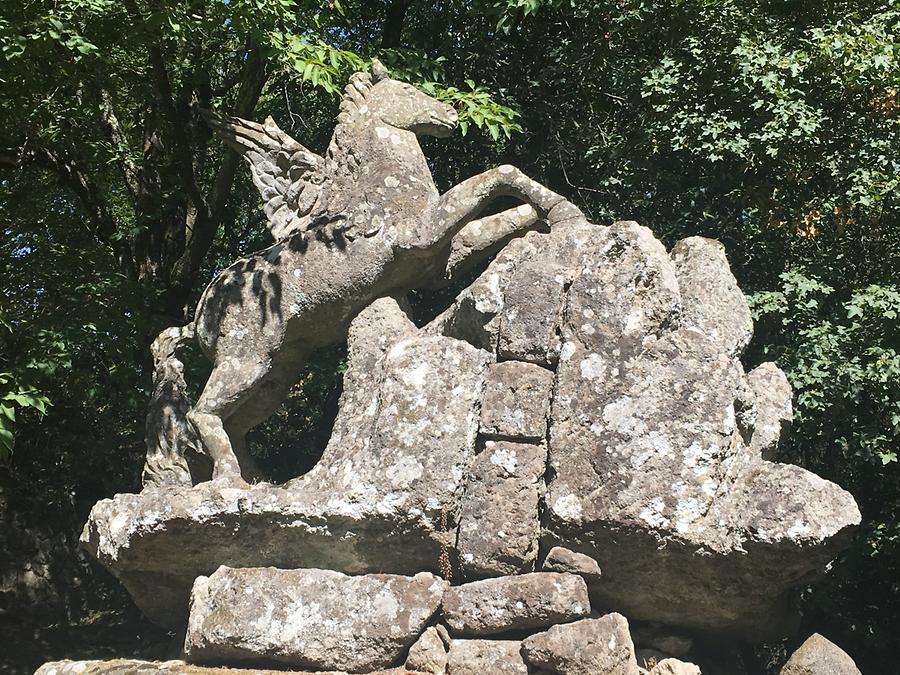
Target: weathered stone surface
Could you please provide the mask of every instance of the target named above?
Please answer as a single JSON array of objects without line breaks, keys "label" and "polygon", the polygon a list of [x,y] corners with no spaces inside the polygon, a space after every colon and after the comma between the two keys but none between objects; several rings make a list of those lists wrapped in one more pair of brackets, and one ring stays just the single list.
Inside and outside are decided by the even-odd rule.
[{"label": "weathered stone surface", "polygon": [[546,261],[539,259],[520,260],[506,286],[504,307],[500,319],[498,353],[503,358],[528,361],[547,366],[554,364],[558,358],[560,345],[558,329],[564,302],[564,286],[566,279],[562,266],[547,267]]},{"label": "weathered stone surface", "polygon": [[764,363],[747,374],[748,383],[755,396],[757,416],[751,440],[750,447],[765,459],[772,460],[776,455],[780,440],[786,436],[793,418],[792,401],[792,389],[784,373],[773,363]]},{"label": "weathered stone surface", "polygon": [[586,585],[582,578],[575,575],[538,572],[523,575],[486,579],[450,588],[444,596],[442,609],[445,620],[452,634],[456,636],[490,635],[507,631],[539,628],[578,619],[589,614],[590,609]]},{"label": "weathered stone surface", "polygon": [[572,551],[564,547],[556,546],[549,551],[542,565],[542,571],[577,574],[589,581],[599,579],[601,575],[601,569],[597,561],[590,556]]},{"label": "weathered stone surface", "polygon": [[780,675],[862,675],[851,657],[839,647],[821,635],[816,633],[810,636],[794,653],[780,671]]},{"label": "weathered stone surface", "polygon": [[522,653],[528,665],[561,675],[639,675],[633,646],[628,630],[627,620],[620,614],[612,613],[597,619],[585,619],[568,624],[554,626],[545,632],[530,636],[522,641]]},{"label": "weathered stone surface", "polygon": [[673,658],[667,658],[658,662],[650,671],[650,675],[702,675],[700,668],[696,664],[684,662]]},{"label": "weathered stone surface", "polygon": [[188,594],[196,576],[211,574],[221,563],[233,566],[320,567],[354,574],[387,570],[405,575],[424,570],[437,572],[441,548],[451,543],[451,533],[440,530],[441,513],[447,513],[451,529],[456,520],[475,444],[478,422],[477,402],[482,389],[487,355],[463,342],[439,336],[403,338],[412,326],[392,300],[381,300],[360,316],[351,333],[347,383],[333,435],[322,458],[312,471],[282,487],[260,483],[243,490],[206,482],[192,488],[158,488],[97,503],[81,537],[85,547],[121,579],[140,608],[154,621],[175,628],[186,619]]},{"label": "weathered stone surface", "polygon": [[754,397],[739,363],[703,332],[681,326],[681,300],[672,262],[650,232],[632,223],[617,223],[599,240],[570,288],[562,333],[564,339],[553,402],[544,546],[561,545],[603,559],[604,577],[591,587],[594,604],[619,607],[634,618],[733,633],[756,639],[788,630],[787,593],[813,571],[821,568],[845,545],[860,513],[848,493],[800,469],[764,462],[745,443],[752,433]]},{"label": "weathered stone surface", "polygon": [[547,417],[549,410],[553,373],[545,368],[537,365],[519,361],[508,361],[491,365],[488,371],[481,407],[480,433],[487,438],[498,438],[508,440],[523,440],[538,441],[544,439],[547,431]]},{"label": "weathered stone surface", "polygon": [[[346,671],[302,671],[292,670],[246,669],[223,667],[209,667],[190,664],[180,660],[174,660],[162,662],[146,661],[130,659],[109,659],[111,660],[63,661],[48,662],[39,667],[34,675],[152,675],[158,673],[171,673],[175,675],[281,675],[285,673],[296,675],[348,675]],[[368,675],[428,675],[403,668],[373,671]]]},{"label": "weathered stone surface", "polygon": [[525,571],[533,571],[538,551],[538,541],[540,533],[539,502],[544,492],[543,474],[545,470],[547,454],[546,446],[502,441],[487,441],[471,466],[466,494],[461,507],[460,524],[457,542],[461,570],[467,579],[514,574]]},{"label": "weathered stone surface", "polygon": [[195,663],[212,662],[275,661],[293,666],[324,670],[344,669],[350,672],[365,672],[394,665],[422,633],[427,622],[437,610],[448,584],[427,572],[412,577],[379,574],[351,577],[328,570],[281,570],[273,568],[234,569],[222,566],[211,577],[198,577],[192,590],[190,615],[184,648],[185,659]]},{"label": "weathered stone surface", "polygon": [[671,254],[682,300],[682,326],[698,329],[715,342],[719,349],[729,355],[739,356],[750,341],[753,331],[753,324],[749,307],[730,269],[723,245],[718,241],[701,237],[691,237],[678,242],[673,248]]},{"label": "weathered stone surface", "polygon": [[[502,314],[509,318],[512,311],[505,308],[519,302],[511,283],[516,271],[524,261],[530,261],[532,268],[541,266],[559,271],[563,276],[563,285],[568,284],[580,268],[583,251],[590,249],[593,241],[603,236],[608,228],[592,224],[581,218],[555,224],[549,235],[531,231],[523,237],[511,241],[497,256],[475,282],[461,292],[448,309],[426,327],[425,332],[442,334],[464,340],[480,348],[496,353],[499,347]],[[529,299],[525,298],[526,312],[531,312],[527,307]]]},{"label": "weathered stone surface", "polygon": [[431,675],[445,675],[448,660],[447,647],[436,627],[432,626],[426,629],[410,649],[405,664],[406,669],[419,672],[427,673]]},{"label": "weathered stone surface", "polygon": [[520,653],[521,643],[517,640],[510,640],[454,639],[451,643],[449,652],[448,675],[527,675],[529,671]]}]

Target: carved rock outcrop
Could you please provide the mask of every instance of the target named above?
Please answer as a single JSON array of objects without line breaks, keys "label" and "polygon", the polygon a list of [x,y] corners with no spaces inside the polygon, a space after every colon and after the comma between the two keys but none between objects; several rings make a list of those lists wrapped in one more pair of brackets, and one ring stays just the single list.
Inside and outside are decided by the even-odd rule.
[{"label": "carved rock outcrop", "polygon": [[351,325],[348,369],[335,430],[324,456],[311,472],[280,487],[261,484],[244,491],[204,483],[194,488],[151,489],[98,503],[84,532],[85,544],[125,582],[141,607],[158,619],[183,616],[190,582],[220,565],[330,568],[349,573],[439,571],[441,557],[457,562],[466,579],[532,571],[539,541],[545,551],[559,545],[597,560],[604,574],[589,583],[593,605],[614,608],[633,618],[757,639],[784,633],[791,626],[790,598],[794,588],[822,569],[847,542],[860,514],[850,494],[801,468],[765,461],[788,425],[790,392],[782,373],[769,364],[745,374],[736,356],[750,335],[746,307],[718,243],[691,239],[669,254],[648,229],[629,221],[603,227],[577,219],[512,241],[444,313],[418,330],[391,298],[381,298],[360,314]]}]

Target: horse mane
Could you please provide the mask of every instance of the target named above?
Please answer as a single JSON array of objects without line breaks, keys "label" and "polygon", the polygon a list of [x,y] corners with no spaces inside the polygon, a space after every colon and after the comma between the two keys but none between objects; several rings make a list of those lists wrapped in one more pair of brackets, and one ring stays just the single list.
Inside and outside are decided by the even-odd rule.
[{"label": "horse mane", "polygon": [[358,123],[361,117],[367,115],[366,99],[374,84],[369,73],[356,72],[351,76],[346,86],[340,103],[336,126],[325,155],[324,171],[327,176],[316,219],[319,223],[340,219],[347,211],[351,204],[359,167],[358,159],[352,151],[359,131]]}]

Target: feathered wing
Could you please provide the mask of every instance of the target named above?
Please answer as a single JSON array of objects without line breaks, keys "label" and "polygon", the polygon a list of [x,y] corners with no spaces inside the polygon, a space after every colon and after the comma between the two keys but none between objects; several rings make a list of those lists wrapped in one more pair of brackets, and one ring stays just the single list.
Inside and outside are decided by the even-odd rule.
[{"label": "feathered wing", "polygon": [[204,109],[203,114],[209,124],[228,144],[242,155],[249,163],[253,182],[261,195],[269,229],[274,239],[279,240],[300,229],[308,229],[311,215],[319,200],[325,178],[325,160],[302,145],[279,128],[270,116],[262,124],[236,117],[228,117]]}]

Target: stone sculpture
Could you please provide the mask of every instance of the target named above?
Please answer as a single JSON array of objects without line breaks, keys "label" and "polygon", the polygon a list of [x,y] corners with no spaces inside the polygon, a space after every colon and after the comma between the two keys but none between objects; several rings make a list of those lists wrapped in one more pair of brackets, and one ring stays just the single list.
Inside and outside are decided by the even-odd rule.
[{"label": "stone sculpture", "polygon": [[[96,503],[81,538],[86,548],[119,577],[144,613],[160,624],[187,629],[184,657],[201,665],[256,661],[366,673],[406,663],[409,670],[454,675],[492,673],[739,674],[733,663],[717,668],[698,645],[737,639],[755,642],[792,631],[791,600],[847,543],[861,516],[850,494],[800,467],[770,462],[789,427],[791,388],[783,372],[769,362],[746,372],[739,359],[752,335],[751,315],[719,242],[692,236],[667,251],[648,229],[628,220],[607,226],[587,222],[574,207],[512,170],[488,172],[438,198],[413,140],[379,117],[352,132],[356,179],[319,180],[329,165],[285,137],[273,123],[215,122],[246,150],[278,244],[226,271],[209,289],[197,314],[196,333],[216,359],[220,378],[236,374],[229,399],[221,379],[213,379],[193,412],[201,440],[187,421],[178,351],[192,329],[169,329],[156,342],[158,383],[148,430],[150,442],[145,490]],[[348,344],[348,367],[333,433],[314,469],[281,485],[240,483],[242,432],[276,403],[296,365],[323,339],[307,334],[306,321]],[[496,252],[482,272],[424,327],[413,324],[396,294],[446,277]],[[390,111],[419,95],[376,72],[374,79],[354,75],[346,110]],[[852,661],[823,648],[820,639],[793,659],[785,672],[838,662],[853,673]],[[191,484],[184,455],[200,445],[214,458],[217,480]],[[483,205],[502,192],[530,202],[522,208],[472,220]],[[241,364],[268,349],[274,356],[248,379]],[[368,162],[374,148],[412,154]],[[409,106],[390,121],[416,128]],[[386,159],[418,162],[419,174]],[[399,176],[418,176],[402,190]],[[540,215],[550,228],[534,229]]]},{"label": "stone sculpture", "polygon": [[[501,195],[520,198],[545,218],[559,205],[551,220],[578,215],[578,209],[509,165],[490,170],[439,194],[416,135],[446,136],[457,126],[456,110],[391,77],[377,61],[372,74],[356,73],[346,88],[336,129],[324,159],[285,134],[270,117],[264,124],[207,113],[210,123],[250,164],[253,181],[263,199],[270,232],[277,240],[273,246],[231,265],[212,281],[199,300],[194,323],[178,333],[184,340],[194,337],[214,365],[204,390],[187,416],[199,433],[202,449],[213,461],[213,479],[246,480],[257,477],[243,440],[247,431],[270,416],[287,395],[312,350],[344,339],[350,320],[374,299],[385,295],[402,294],[464,264],[471,254],[490,249],[521,227],[535,223],[531,207],[493,216],[492,225],[462,238],[462,245],[452,246],[456,235]],[[146,476],[150,482],[191,483],[181,449],[187,442],[150,426]],[[157,375],[178,344],[157,355]],[[177,413],[181,403],[163,401],[156,406]],[[173,392],[157,379],[157,393],[164,396]],[[185,425],[177,420],[164,428],[180,432]]]}]

